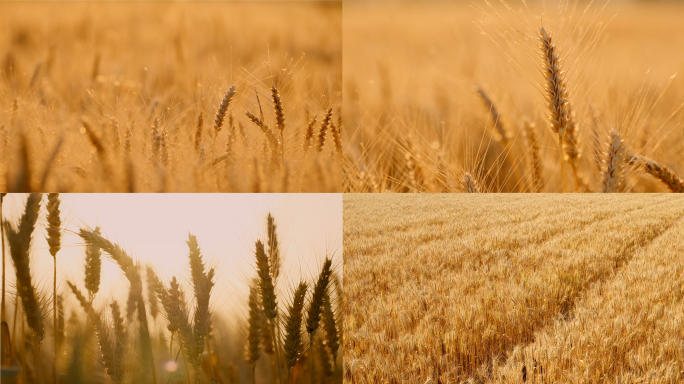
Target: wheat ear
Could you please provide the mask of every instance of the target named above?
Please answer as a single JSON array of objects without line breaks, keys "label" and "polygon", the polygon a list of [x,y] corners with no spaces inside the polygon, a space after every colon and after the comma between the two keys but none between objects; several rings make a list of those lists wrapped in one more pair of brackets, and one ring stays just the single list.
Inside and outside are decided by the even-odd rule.
[{"label": "wheat ear", "polygon": [[[322,308],[325,294],[326,294],[330,280],[332,261],[330,258],[326,258],[322,269],[320,273],[312,295],[311,300],[307,314],[306,329],[309,335],[310,345],[310,352],[313,352],[313,345],[315,333],[320,324]],[[310,360],[311,378],[311,383],[313,383],[313,358],[311,355]]]},{"label": "wheat ear", "polygon": [[292,368],[297,364],[303,352],[302,329],[302,325],[304,301],[307,289],[307,284],[301,281],[294,294],[294,298],[292,304],[289,308],[285,326],[285,330],[284,351],[286,363],[288,370],[288,375],[290,377]]},{"label": "wheat ear", "polygon": [[30,194],[27,201],[24,212],[16,228],[8,222],[3,222],[6,228],[11,257],[15,265],[17,292],[21,299],[28,325],[34,331],[35,335],[33,339],[36,376],[38,383],[43,381],[40,345],[45,333],[42,313],[36,291],[31,280],[29,256],[32,235],[38,218],[42,194]]},{"label": "wheat ear", "polygon": [[326,344],[333,358],[333,368],[337,364],[335,364],[339,347],[339,333],[337,327],[337,323],[333,309],[329,292],[326,291],[323,301],[323,314],[322,319],[325,332],[325,338]]},{"label": "wheat ear", "polygon": [[468,193],[479,193],[481,192],[480,187],[478,182],[468,171],[464,172],[462,181],[463,185],[463,190]]},{"label": "wheat ear", "polygon": [[235,95],[235,87],[233,84],[225,94],[219,107],[216,114],[215,119],[214,125],[215,137],[221,129],[224,121],[227,110],[231,102]]},{"label": "wheat ear", "polygon": [[317,115],[314,115],[312,119],[309,122],[305,131],[304,136],[304,140],[302,145],[302,149],[303,149],[305,153],[311,147],[311,143],[314,135],[314,128],[317,121]]},{"label": "wheat ear", "polygon": [[44,336],[44,325],[41,310],[36,291],[32,284],[29,263],[29,255],[32,235],[38,218],[42,194],[30,194],[27,201],[24,212],[20,219],[18,227],[15,227],[5,220],[4,224],[11,255],[16,271],[16,279],[17,289],[23,305],[29,327],[35,332],[38,340],[42,340]]},{"label": "wheat ear", "polygon": [[684,180],[677,175],[672,169],[652,159],[647,158],[631,153],[627,153],[627,160],[630,165],[636,165],[642,167],[648,173],[661,181],[673,192],[680,193],[684,193]]},{"label": "wheat ear", "polygon": [[625,160],[625,149],[622,141],[618,133],[615,130],[611,131],[611,136],[604,163],[603,175],[601,187],[601,192],[607,193],[614,192],[620,192],[623,185],[623,172]]},{"label": "wheat ear", "polygon": [[59,383],[59,376],[57,370],[58,351],[57,334],[57,296],[56,292],[57,266],[56,254],[58,253],[61,247],[61,230],[60,207],[59,193],[49,193],[48,198],[47,208],[48,214],[47,218],[48,222],[48,226],[47,230],[48,236],[47,240],[50,253],[53,257],[53,328],[55,335],[53,369],[53,375],[55,383]]},{"label": "wheat ear", "polygon": [[279,276],[281,264],[280,253],[276,231],[276,226],[274,217],[269,213],[267,216],[267,233],[269,250],[268,250],[270,270],[272,278],[275,284]]},{"label": "wheat ear", "polygon": [[200,248],[194,235],[190,234],[187,242],[189,249],[189,260],[196,302],[196,307],[194,315],[194,324],[193,331],[195,352],[199,354],[194,360],[198,364],[195,366],[197,383],[199,384],[199,364],[201,361],[201,355],[204,350],[206,340],[208,336],[208,332],[210,320],[209,303],[211,290],[214,284],[213,282],[214,268],[205,273],[205,267]]},{"label": "wheat ear", "polygon": [[261,339],[261,309],[259,303],[257,281],[254,281],[250,286],[249,301],[248,338],[247,336],[248,342],[246,350],[246,359],[251,367],[251,383],[255,384],[255,365],[259,358],[261,351],[261,347],[260,343]]},{"label": "wheat ear", "polygon": [[563,138],[570,124],[571,116],[568,99],[566,85],[564,79],[564,73],[561,69],[560,60],[550,34],[542,27],[540,30],[540,36],[542,55],[544,62],[543,68],[546,81],[546,91],[547,101],[550,112],[551,127],[554,133],[558,135],[559,156],[561,164],[561,174],[563,186],[563,192],[567,192],[564,164],[563,145]]},{"label": "wheat ear", "polygon": [[481,86],[476,86],[476,91],[485,105],[489,112],[493,120],[495,128],[499,134],[495,138],[495,140],[501,142],[502,145],[505,146],[510,142],[512,135],[503,123],[502,119],[496,106],[492,100],[489,96]]},{"label": "wheat ear", "polygon": [[319,153],[323,150],[325,139],[325,135],[327,130],[330,125],[332,118],[332,106],[327,111],[325,116],[322,122],[318,135],[318,139],[317,150]]},{"label": "wheat ear", "polygon": [[201,145],[203,130],[203,114],[201,111],[198,116],[195,132],[194,147],[197,154],[199,154],[200,149]]},{"label": "wheat ear", "polygon": [[263,312],[270,322],[271,338],[275,345],[274,351],[276,367],[276,378],[280,383],[280,367],[279,349],[277,344],[276,331],[277,326],[276,322],[278,313],[278,310],[273,280],[270,271],[269,261],[265,253],[263,243],[257,239],[256,246],[256,255],[259,280],[259,284],[262,300]]},{"label": "wheat ear", "polygon": [[524,135],[529,153],[531,166],[532,170],[531,174],[532,178],[532,186],[533,192],[538,193],[544,188],[544,182],[542,170],[542,165],[539,146],[538,143],[538,137],[535,124],[531,122],[524,122]]}]

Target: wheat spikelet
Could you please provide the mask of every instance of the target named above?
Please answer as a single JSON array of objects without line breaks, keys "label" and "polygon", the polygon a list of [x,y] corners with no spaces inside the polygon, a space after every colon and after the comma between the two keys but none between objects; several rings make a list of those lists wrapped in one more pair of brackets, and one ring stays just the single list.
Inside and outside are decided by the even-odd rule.
[{"label": "wheat spikelet", "polygon": [[543,68],[546,80],[546,91],[547,101],[550,112],[551,128],[559,137],[558,142],[561,166],[561,172],[563,187],[563,192],[567,191],[564,168],[564,160],[562,144],[563,138],[570,124],[571,116],[567,94],[567,89],[564,80],[564,74],[561,69],[560,62],[555,46],[552,42],[551,36],[543,26],[540,30],[540,37],[542,53],[544,64]]},{"label": "wheat spikelet", "polygon": [[214,126],[215,136],[220,131],[224,121],[227,110],[231,102],[235,95],[235,87],[233,84],[225,94],[215,116]]},{"label": "wheat spikelet", "polygon": [[307,289],[307,284],[301,281],[294,294],[294,298],[292,304],[289,308],[287,318],[285,322],[285,328],[284,353],[287,367],[289,371],[296,365],[303,351],[302,332],[302,325],[304,301]]},{"label": "wheat spikelet", "polygon": [[462,183],[462,187],[465,192],[470,193],[479,193],[481,192],[480,187],[478,182],[470,173],[466,171],[463,175]]},{"label": "wheat spikelet", "polygon": [[498,134],[494,137],[496,141],[501,142],[505,146],[511,141],[512,135],[510,131],[506,127],[503,122],[496,106],[492,100],[482,87],[478,85],[476,87],[476,91],[484,103],[490,114],[493,120],[496,131],[497,130]]},{"label": "wheat spikelet", "polygon": [[304,140],[302,144],[302,149],[306,152],[311,146],[312,139],[314,135],[314,128],[317,121],[317,115],[314,115],[312,119],[309,122],[305,131],[304,136]]},{"label": "wheat spikelet", "polygon": [[524,122],[524,135],[529,153],[531,166],[532,170],[531,174],[532,184],[532,191],[536,193],[540,192],[544,187],[544,181],[542,171],[542,165],[540,151],[538,143],[538,137],[535,124],[531,122]]},{"label": "wheat spikelet", "polygon": [[36,291],[32,283],[29,262],[30,258],[29,256],[32,234],[34,230],[39,213],[42,194],[30,194],[26,203],[24,212],[20,219],[18,227],[15,227],[5,220],[4,224],[11,255],[15,267],[16,275],[17,292],[21,300],[29,327],[35,332],[38,340],[42,340],[45,332],[41,309]]},{"label": "wheat spikelet", "polygon": [[684,193],[684,180],[678,176],[673,170],[666,166],[657,162],[657,161],[631,153],[627,153],[627,160],[629,165],[634,165],[642,167],[648,173],[661,181],[673,192],[680,193]]},{"label": "wheat spikelet", "polygon": [[317,151],[320,153],[323,149],[325,140],[325,135],[328,128],[330,126],[332,114],[332,106],[327,111],[325,116],[322,122],[318,135]]},{"label": "wheat spikelet", "polygon": [[625,155],[625,149],[622,141],[617,131],[613,130],[611,133],[611,137],[604,161],[603,176],[601,186],[601,192],[607,193],[614,192],[620,192],[623,186]]}]

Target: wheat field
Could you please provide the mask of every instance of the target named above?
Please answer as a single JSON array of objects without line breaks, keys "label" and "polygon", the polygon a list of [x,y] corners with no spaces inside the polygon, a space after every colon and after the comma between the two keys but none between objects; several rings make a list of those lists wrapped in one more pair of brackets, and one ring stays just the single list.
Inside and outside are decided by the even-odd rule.
[{"label": "wheat field", "polygon": [[353,194],[344,196],[344,259],[345,283],[344,306],[344,382],[355,383],[678,383],[684,380],[684,228],[684,200],[676,195],[524,195],[387,195]]},{"label": "wheat field", "polygon": [[0,191],[19,192],[337,192],[341,191],[341,104],[342,48],[341,1],[259,2],[35,2],[3,1],[0,5]]},{"label": "wheat field", "polygon": [[344,190],[351,192],[558,192],[684,192],[684,80],[680,74],[684,59],[680,46],[684,35],[682,23],[684,6],[681,2],[575,1],[481,1],[467,2],[349,2],[344,9],[344,120],[346,125]]},{"label": "wheat field", "polygon": [[[126,195],[2,194],[0,216],[3,232],[2,339],[2,382],[6,384],[22,383],[105,384],[144,383],[205,384],[270,383],[342,383],[341,318],[342,279],[336,234],[341,236],[341,219],[332,224],[327,218],[310,219],[323,212],[330,217],[341,216],[341,206],[332,195],[306,198],[316,211],[290,206],[297,198],[281,197],[253,198],[223,194],[202,198],[198,195]],[[237,216],[214,221],[211,214],[194,214],[192,210],[208,206],[217,211],[229,210]],[[178,207],[170,218],[159,213],[169,209],[168,201],[194,207],[189,211]],[[269,207],[278,214],[249,215],[250,208]],[[139,224],[131,223],[132,212],[156,212],[154,217],[138,217]],[[293,208],[310,222],[299,223],[290,212]],[[214,249],[225,238],[230,239],[231,247]],[[213,201],[204,206],[200,199]]]}]

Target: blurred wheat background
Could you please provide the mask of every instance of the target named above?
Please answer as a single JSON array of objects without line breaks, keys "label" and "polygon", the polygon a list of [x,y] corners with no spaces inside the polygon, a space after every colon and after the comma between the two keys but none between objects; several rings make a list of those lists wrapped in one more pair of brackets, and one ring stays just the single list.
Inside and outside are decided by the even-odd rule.
[{"label": "blurred wheat background", "polygon": [[0,3],[0,178],[1,190],[18,191],[136,192],[141,191],[199,192],[208,191],[266,192],[271,191],[340,191],[341,179],[339,148],[342,61],[341,10],[340,1],[274,2],[8,2]]},{"label": "blurred wheat background", "polygon": [[[677,74],[684,66],[684,54],[677,48],[684,38],[682,2],[579,2],[571,1],[527,2],[383,2],[369,1],[344,4],[344,110],[347,133],[344,190],[359,192],[449,192],[453,191],[558,192],[563,190],[558,138],[552,129],[547,88],[548,70],[541,46],[541,26],[550,35],[560,67],[572,123],[562,142],[567,191],[603,191],[660,192],[683,190],[684,158],[684,78]],[[619,147],[617,169],[605,166],[611,151],[609,143]]]}]

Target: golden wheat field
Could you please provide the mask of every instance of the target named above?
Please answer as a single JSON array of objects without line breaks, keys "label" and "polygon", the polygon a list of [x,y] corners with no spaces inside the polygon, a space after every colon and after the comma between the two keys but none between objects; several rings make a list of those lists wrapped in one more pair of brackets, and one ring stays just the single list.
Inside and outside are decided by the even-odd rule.
[{"label": "golden wheat field", "polygon": [[341,142],[342,10],[340,1],[188,2],[27,2],[3,1],[0,5],[0,190],[13,192],[48,191],[85,192],[337,192],[341,191]]},{"label": "golden wheat field", "polygon": [[341,195],[258,195],[60,194],[2,194],[3,279],[2,290],[2,383],[73,384],[172,383],[178,384],[257,383],[342,383],[342,355],[340,345],[342,328]]},{"label": "golden wheat field", "polygon": [[684,191],[684,77],[684,56],[679,48],[684,42],[684,5],[680,2],[598,1],[481,1],[466,2],[394,2],[372,1],[346,3],[343,11],[344,71],[345,170],[344,191],[355,192],[562,192],[651,192]]},{"label": "golden wheat field", "polygon": [[344,368],[345,382],[354,383],[681,383],[684,378],[684,200],[676,195],[538,195],[523,197],[516,195],[352,195],[344,196]]}]

